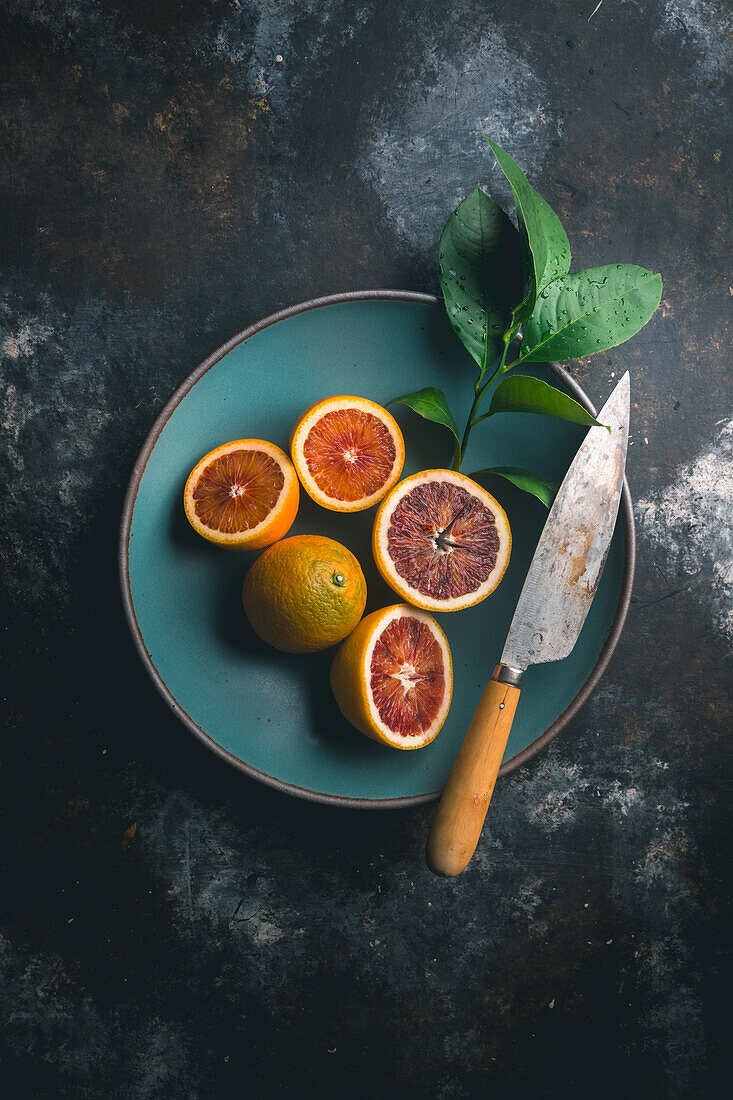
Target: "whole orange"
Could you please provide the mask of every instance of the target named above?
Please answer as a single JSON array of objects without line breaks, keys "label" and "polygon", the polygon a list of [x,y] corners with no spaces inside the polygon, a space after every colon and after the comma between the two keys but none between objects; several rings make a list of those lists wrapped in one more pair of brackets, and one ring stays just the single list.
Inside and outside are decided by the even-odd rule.
[{"label": "whole orange", "polygon": [[317,535],[298,535],[280,541],[267,548],[250,567],[243,584],[243,606],[250,625],[265,642],[282,651],[293,653],[315,652],[337,644],[353,630],[362,616],[366,601],[366,582],[359,562],[347,548],[334,540]]}]

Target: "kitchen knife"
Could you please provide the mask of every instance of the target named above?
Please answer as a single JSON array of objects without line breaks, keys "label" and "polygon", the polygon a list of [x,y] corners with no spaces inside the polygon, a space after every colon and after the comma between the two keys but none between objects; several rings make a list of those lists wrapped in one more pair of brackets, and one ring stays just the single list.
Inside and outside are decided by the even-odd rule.
[{"label": "kitchen knife", "polygon": [[570,654],[576,642],[596,592],[603,571],[617,517],[623,485],[629,426],[630,385],[628,372],[622,377],[597,418],[605,427],[591,427],[561,485],[542,532],[523,587],[500,660],[482,696],[443,793],[427,841],[426,856],[429,868],[438,875],[453,877],[464,871],[477,846],[516,710],[523,674],[531,664],[560,660]]}]

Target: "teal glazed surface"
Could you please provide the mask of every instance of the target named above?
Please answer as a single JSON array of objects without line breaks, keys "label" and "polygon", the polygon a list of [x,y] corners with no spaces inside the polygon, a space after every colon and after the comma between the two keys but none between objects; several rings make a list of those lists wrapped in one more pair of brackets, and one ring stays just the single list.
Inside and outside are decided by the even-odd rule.
[{"label": "teal glazed surface", "polygon": [[[446,724],[433,745],[414,752],[399,752],[370,742],[343,720],[331,696],[328,674],[333,651],[307,656],[284,655],[266,646],[250,630],[241,608],[241,583],[254,554],[228,552],[205,542],[190,529],[183,512],[182,495],[187,474],[203,454],[224,441],[245,437],[265,438],[287,449],[290,431],[298,415],[313,402],[331,394],[354,393],[384,404],[398,394],[429,385],[442,387],[460,424],[466,416],[475,367],[451,330],[443,310],[426,301],[360,300],[327,305],[290,315],[246,338],[204,373],[175,408],[159,434],[140,476],[129,529],[129,595],[144,647],[172,703],[218,747],[274,783],[299,789],[293,793],[356,800],[423,799],[442,789],[485,683],[500,655],[513,610],[547,513],[539,502],[495,477],[482,482],[507,510],[513,533],[512,561],[498,590],[474,609],[438,616],[452,646],[455,680],[453,702]],[[601,584],[576,647],[566,660],[528,670],[504,761],[529,748],[568,708],[593,673],[619,607],[624,581],[624,529],[619,521]],[[560,481],[587,430],[549,417],[506,413],[476,427],[462,469],[466,473],[491,465],[525,466]],[[319,533],[344,542],[362,562],[368,585],[367,612],[399,600],[380,578],[372,561],[370,538],[375,510],[343,516],[320,509],[302,492],[300,511],[290,534]],[[407,440],[405,475],[424,468],[451,465],[452,450],[449,432],[425,423],[403,405],[392,407]],[[541,366],[532,372],[558,385],[552,368]]]}]

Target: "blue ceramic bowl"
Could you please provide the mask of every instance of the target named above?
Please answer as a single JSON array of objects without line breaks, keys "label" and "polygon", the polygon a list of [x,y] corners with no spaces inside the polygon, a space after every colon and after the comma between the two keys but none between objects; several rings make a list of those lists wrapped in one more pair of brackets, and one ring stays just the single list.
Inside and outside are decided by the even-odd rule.
[{"label": "blue ceramic bowl", "polygon": [[[496,477],[483,482],[507,510],[513,533],[512,561],[500,586],[487,600],[470,610],[439,616],[452,648],[455,678],[452,707],[443,730],[429,747],[403,753],[371,742],[346,723],[329,693],[331,651],[305,656],[284,655],[266,646],[251,632],[241,608],[241,584],[253,554],[225,552],[195,535],[184,517],[182,494],[187,475],[201,456],[219,443],[242,437],[266,438],[285,448],[297,416],[313,402],[333,393],[358,393],[383,404],[398,394],[433,384],[443,389],[459,423],[465,419],[476,368],[452,331],[440,303],[432,296],[394,291],[371,291],[336,295],[294,306],[248,327],[202,363],[174,394],[151,430],[133,472],[123,512],[120,549],[122,592],[129,624],[140,655],[158,690],[185,725],[222,758],[252,777],[291,794],[323,802],[362,807],[389,808],[431,801],[440,793],[491,670],[498,659],[527,568],[548,512],[539,502]],[[633,515],[627,486],[602,582],[573,654],[562,661],[529,669],[500,775],[514,769],[548,743],[578,710],[600,678],[618,641],[630,600],[634,559]],[[543,415],[509,414],[492,418],[474,429],[463,472],[500,464],[527,467],[561,481],[587,429]],[[322,533],[347,545],[361,561],[368,583],[367,612],[399,600],[376,573],[369,544],[375,509],[347,516],[324,511],[302,493],[299,513],[291,533]],[[392,407],[405,435],[407,456],[404,474],[452,463],[450,433],[425,422],[403,406]],[[561,386],[592,410],[582,389],[558,365],[542,365],[534,373]]]}]

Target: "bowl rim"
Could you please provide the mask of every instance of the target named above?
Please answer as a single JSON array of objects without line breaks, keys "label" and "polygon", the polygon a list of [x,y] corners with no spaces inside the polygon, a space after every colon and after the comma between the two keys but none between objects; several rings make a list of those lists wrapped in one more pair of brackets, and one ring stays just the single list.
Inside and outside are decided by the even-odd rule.
[{"label": "bowl rim", "polygon": [[[280,309],[249,325],[221,345],[198,365],[175,390],[150,429],[133,468],[124,501],[119,534],[118,561],[122,599],[126,617],[136,649],[156,689],[173,712],[199,740],[224,761],[246,775],[272,788],[306,800],[334,806],[364,809],[398,809],[430,803],[440,798],[441,790],[387,799],[354,798],[310,790],[282,780],[256,769],[222,747],[181,708],[158,672],[145,646],[134,609],[129,574],[129,542],[133,512],[141,480],[150,455],[165,425],[182,400],[203,375],[233,349],[257,333],[284,319],[328,305],[369,300],[388,300],[439,306],[442,299],[427,293],[389,289],[372,289],[325,295]],[[586,702],[603,676],[621,636],[631,601],[636,561],[636,536],[633,509],[628,482],[625,476],[620,508],[625,538],[624,566],[619,600],[611,629],[590,675],[572,701],[552,725],[524,749],[502,764],[498,777],[509,775],[544,749],[571,720]],[[594,415],[598,412],[580,385],[559,363],[551,361],[548,365],[585,408]]]}]

